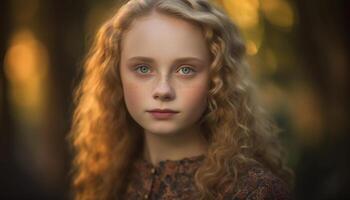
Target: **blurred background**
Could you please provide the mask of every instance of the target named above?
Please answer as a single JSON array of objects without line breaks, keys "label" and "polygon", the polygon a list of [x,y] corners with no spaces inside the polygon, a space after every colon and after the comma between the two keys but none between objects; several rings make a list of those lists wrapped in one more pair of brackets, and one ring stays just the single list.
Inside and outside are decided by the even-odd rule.
[{"label": "blurred background", "polygon": [[[349,2],[344,0],[217,0],[213,2],[225,9],[232,19],[239,27],[246,42],[248,58],[264,104],[282,129],[281,139],[288,151],[288,163],[296,172],[296,186],[295,191],[297,199],[350,199],[350,163],[349,159],[350,147],[348,131],[349,107],[350,21]],[[67,143],[66,137],[70,127],[73,108],[72,101],[72,91],[79,81],[81,74],[80,67],[96,30],[103,21],[111,16],[113,9],[121,2],[117,0],[59,0],[2,0],[0,7],[0,60],[1,64],[0,79],[0,199],[68,199],[69,173],[71,156]]]}]

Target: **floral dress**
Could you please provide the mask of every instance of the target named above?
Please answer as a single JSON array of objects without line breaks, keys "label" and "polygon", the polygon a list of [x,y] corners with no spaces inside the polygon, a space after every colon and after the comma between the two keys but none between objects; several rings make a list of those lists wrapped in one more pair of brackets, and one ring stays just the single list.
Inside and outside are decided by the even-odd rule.
[{"label": "floral dress", "polygon": [[[142,158],[137,159],[129,177],[129,183],[126,189],[123,199],[132,200],[146,199],[157,200],[191,200],[196,199],[198,192],[195,186],[194,177],[195,172],[200,166],[205,158],[205,155],[201,155],[197,156],[189,157],[179,160],[166,160],[160,161],[158,166],[154,166],[149,162]],[[252,166],[247,172],[238,182],[240,186],[238,191],[225,190],[214,199],[221,200],[241,200],[246,199],[253,200],[272,200],[293,199],[291,193],[288,189],[286,183],[267,170],[257,166]]]}]

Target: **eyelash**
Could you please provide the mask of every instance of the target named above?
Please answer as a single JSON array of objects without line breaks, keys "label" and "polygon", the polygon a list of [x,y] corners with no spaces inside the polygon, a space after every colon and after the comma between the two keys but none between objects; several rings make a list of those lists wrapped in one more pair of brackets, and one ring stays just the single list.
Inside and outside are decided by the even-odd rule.
[{"label": "eyelash", "polygon": [[[191,75],[191,72],[194,73],[197,71],[190,67],[181,67],[179,70],[179,71],[184,68],[187,68],[191,70],[192,71],[188,74],[183,74],[186,75]],[[135,71],[139,71],[137,70],[140,69],[142,67],[147,67],[148,69],[150,68],[146,65],[139,65],[135,67]],[[142,73],[140,74],[144,74],[146,73]]]}]

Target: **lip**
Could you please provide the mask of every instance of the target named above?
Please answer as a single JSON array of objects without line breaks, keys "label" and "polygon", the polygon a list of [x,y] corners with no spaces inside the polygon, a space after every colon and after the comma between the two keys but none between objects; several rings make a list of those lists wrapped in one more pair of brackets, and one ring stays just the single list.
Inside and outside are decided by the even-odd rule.
[{"label": "lip", "polygon": [[178,113],[178,111],[176,111],[169,109],[155,109],[147,111],[149,113],[156,119],[169,119]]},{"label": "lip", "polygon": [[157,109],[159,108],[155,109],[149,110],[146,112],[150,112],[165,113],[178,113],[178,111],[176,111],[169,109]]}]

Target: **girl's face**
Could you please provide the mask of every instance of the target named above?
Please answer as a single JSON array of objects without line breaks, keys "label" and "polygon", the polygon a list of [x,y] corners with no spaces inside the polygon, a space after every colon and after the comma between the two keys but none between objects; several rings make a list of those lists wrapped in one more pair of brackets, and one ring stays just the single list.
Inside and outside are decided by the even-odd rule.
[{"label": "girl's face", "polygon": [[[151,15],[136,19],[132,24],[129,30],[124,34],[121,46],[121,50],[120,72],[126,106],[130,114],[137,123],[144,128],[147,133],[166,135],[180,133],[195,127],[196,124],[205,110],[207,103],[207,97],[209,82],[209,75],[210,55],[205,41],[200,28],[188,22],[181,19],[154,12]],[[169,109],[179,112],[167,118],[157,118],[148,111],[154,109]]]}]

